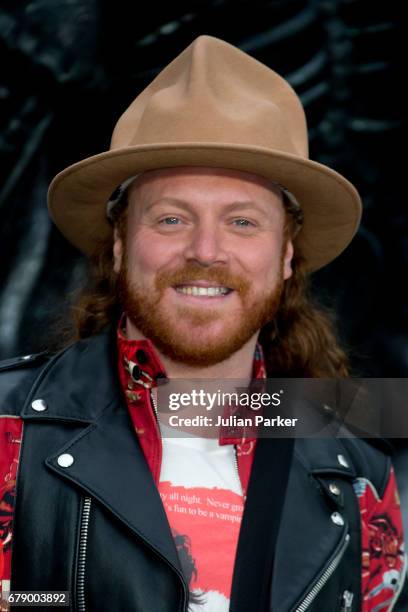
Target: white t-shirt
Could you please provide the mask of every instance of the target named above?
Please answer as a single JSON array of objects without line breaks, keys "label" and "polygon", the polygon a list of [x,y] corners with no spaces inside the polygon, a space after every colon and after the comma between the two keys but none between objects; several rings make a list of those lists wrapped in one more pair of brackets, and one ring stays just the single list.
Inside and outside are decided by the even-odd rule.
[{"label": "white t-shirt", "polygon": [[161,425],[163,440],[163,454],[159,490],[173,535],[183,571],[190,588],[190,601],[189,612],[228,612],[232,578],[237,544],[243,509],[243,495],[237,468],[234,445],[220,446],[217,439],[207,439],[195,437],[171,437],[166,426]]}]

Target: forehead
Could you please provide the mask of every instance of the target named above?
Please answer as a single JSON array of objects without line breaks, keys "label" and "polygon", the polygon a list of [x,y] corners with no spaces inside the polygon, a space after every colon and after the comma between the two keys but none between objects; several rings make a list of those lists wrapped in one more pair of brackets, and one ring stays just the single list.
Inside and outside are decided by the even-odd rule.
[{"label": "forehead", "polygon": [[233,201],[253,201],[269,203],[282,203],[282,195],[279,188],[266,178],[250,173],[234,170],[220,168],[198,167],[181,167],[148,171],[138,176],[129,188],[128,198],[130,203],[148,204],[166,197],[179,198],[192,203],[209,203],[215,201],[229,203]]}]

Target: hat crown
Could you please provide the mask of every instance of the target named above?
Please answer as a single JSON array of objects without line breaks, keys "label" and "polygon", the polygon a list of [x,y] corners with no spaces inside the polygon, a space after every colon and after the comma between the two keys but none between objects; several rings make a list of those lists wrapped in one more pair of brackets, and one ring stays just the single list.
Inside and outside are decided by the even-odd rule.
[{"label": "hat crown", "polygon": [[295,245],[303,255],[309,270],[314,270],[329,262],[343,250],[356,232],[361,214],[361,202],[355,187],[336,171],[308,158],[308,137],[305,115],[299,98],[288,83],[271,69],[228,43],[209,36],[200,36],[165,68],[138,96],[120,118],[113,133],[111,149],[71,165],[56,176],[50,186],[48,198],[50,214],[57,225],[68,239],[87,255],[95,254],[102,241],[112,236],[112,228],[106,217],[106,205],[113,191],[131,176],[154,169],[189,166],[222,168],[255,174],[283,185],[300,203],[304,218],[302,229],[296,236]]},{"label": "hat crown", "polygon": [[275,72],[230,44],[211,36],[200,36],[167,66],[131,104],[117,122],[112,136],[111,149],[117,149],[155,143],[186,143],[195,142],[242,145],[253,147],[262,147],[308,158],[308,139],[305,115],[299,98],[287,82]]}]

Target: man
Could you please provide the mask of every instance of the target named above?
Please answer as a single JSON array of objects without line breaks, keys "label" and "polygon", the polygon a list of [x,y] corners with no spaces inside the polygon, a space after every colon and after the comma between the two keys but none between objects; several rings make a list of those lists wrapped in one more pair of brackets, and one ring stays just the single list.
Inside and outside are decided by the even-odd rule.
[{"label": "man", "polygon": [[331,261],[348,245],[359,225],[361,206],[357,191],[336,172],[308,159],[306,120],[299,100],[288,84],[274,72],[225,42],[202,35],[177,57],[135,100],[116,124],[110,151],[75,164],[58,175],[50,187],[49,204],[52,217],[66,237],[93,260],[94,285],[77,303],[77,341],[56,355],[32,355],[3,364],[2,392],[3,572],[3,591],[69,591],[71,610],[181,611],[268,610],[279,611],[394,610],[405,576],[401,514],[393,471],[386,452],[358,438],[295,439],[291,437],[255,440],[218,429],[216,437],[165,437],[166,427],[158,418],[158,390],[178,379],[262,381],[268,377],[347,377],[347,359],[337,344],[329,319],[310,302],[305,290],[307,274]]}]

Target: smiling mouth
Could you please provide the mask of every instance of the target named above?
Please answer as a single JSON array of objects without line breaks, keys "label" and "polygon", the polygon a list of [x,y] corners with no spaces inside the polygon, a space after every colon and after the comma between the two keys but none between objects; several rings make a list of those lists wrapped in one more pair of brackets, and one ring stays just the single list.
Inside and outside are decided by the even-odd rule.
[{"label": "smiling mouth", "polygon": [[200,297],[212,298],[217,297],[221,297],[229,294],[234,290],[228,287],[220,286],[208,286],[186,285],[179,285],[174,287],[177,292],[186,295]]}]

